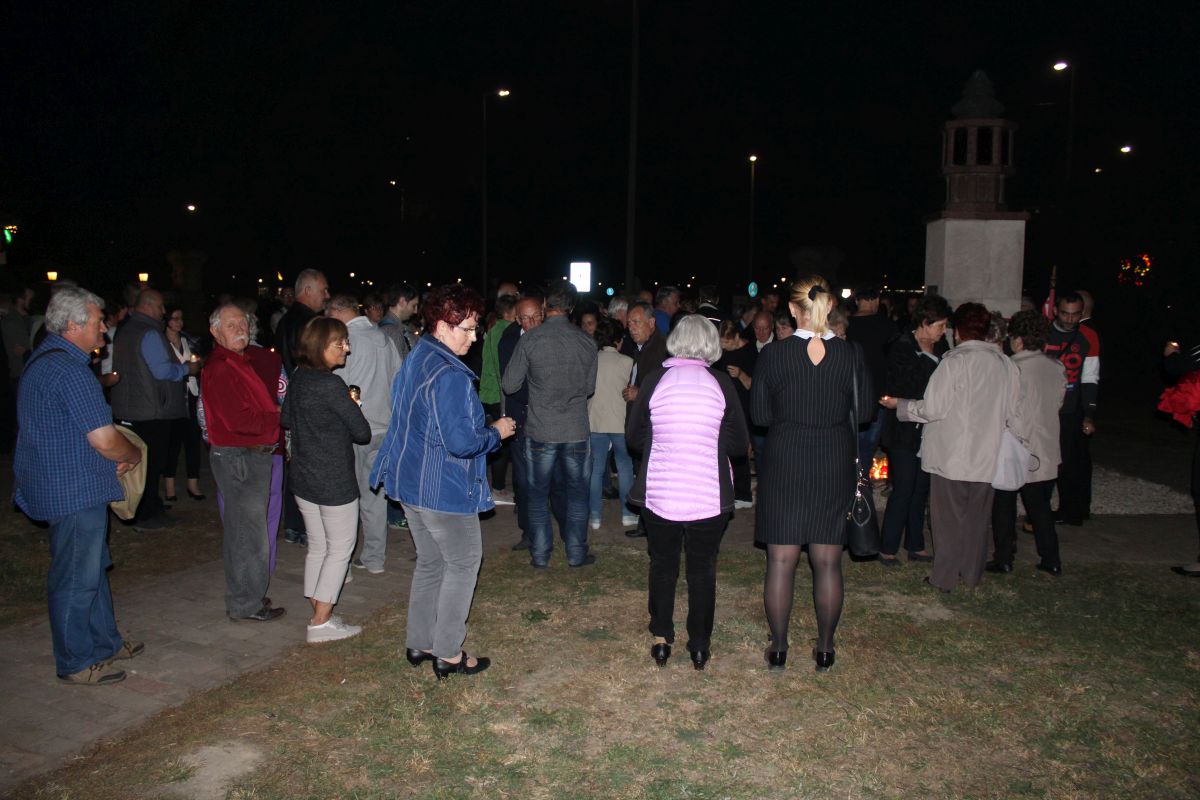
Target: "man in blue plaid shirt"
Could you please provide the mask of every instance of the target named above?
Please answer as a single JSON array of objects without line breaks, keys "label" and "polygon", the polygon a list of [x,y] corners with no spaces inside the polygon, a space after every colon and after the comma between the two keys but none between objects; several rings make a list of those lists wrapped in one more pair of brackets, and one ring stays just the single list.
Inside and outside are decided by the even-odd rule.
[{"label": "man in blue plaid shirt", "polygon": [[112,564],[107,543],[108,503],[125,497],[117,478],[141,461],[141,452],[113,426],[111,411],[89,366],[92,350],[104,345],[103,301],[95,295],[77,287],[63,287],[52,297],[44,319],[48,335],[26,364],[18,389],[18,437],[14,462],[16,504],[33,519],[48,521],[51,562],[48,579],[48,603],[57,676],[64,682],[82,685],[101,685],[123,681],[125,673],[111,665],[114,660],[131,658],[144,650],[143,643],[123,639],[116,626],[106,571]]}]

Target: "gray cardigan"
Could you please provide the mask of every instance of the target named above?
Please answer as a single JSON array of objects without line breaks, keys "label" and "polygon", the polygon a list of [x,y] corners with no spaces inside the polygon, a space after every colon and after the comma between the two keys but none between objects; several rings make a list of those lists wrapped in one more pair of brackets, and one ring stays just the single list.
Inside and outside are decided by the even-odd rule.
[{"label": "gray cardigan", "polygon": [[300,367],[293,375],[281,412],[281,425],[291,431],[290,487],[296,496],[315,504],[328,506],[345,505],[359,498],[352,444],[367,444],[371,438],[370,426],[357,405],[350,397],[347,386],[338,376],[326,370]]}]

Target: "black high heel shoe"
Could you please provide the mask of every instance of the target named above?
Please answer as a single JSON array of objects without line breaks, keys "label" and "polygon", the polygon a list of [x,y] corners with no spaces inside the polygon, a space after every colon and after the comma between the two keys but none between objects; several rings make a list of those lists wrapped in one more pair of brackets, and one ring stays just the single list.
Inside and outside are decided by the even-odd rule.
[{"label": "black high heel shoe", "polygon": [[487,669],[490,665],[490,659],[483,657],[477,658],[474,666],[468,666],[468,657],[464,650],[458,663],[447,662],[440,658],[435,658],[433,662],[433,670],[438,680],[446,678],[453,674],[468,675],[474,675]]},{"label": "black high heel shoe", "polygon": [[818,672],[826,672],[830,670],[834,664],[835,660],[835,652],[831,651],[818,651],[814,648],[813,655],[815,663],[815,670]]},{"label": "black high heel shoe", "polygon": [[779,651],[775,651],[767,650],[765,655],[769,671],[781,671],[786,669],[787,650]]},{"label": "black high heel shoe", "polygon": [[657,666],[661,667],[665,666],[671,654],[671,645],[667,643],[657,643],[651,646],[650,653]]},{"label": "black high heel shoe", "polygon": [[205,494],[201,493],[193,493],[189,488],[187,491],[189,498],[195,501],[202,501],[206,499]]},{"label": "black high heel shoe", "polygon": [[695,669],[699,671],[704,669],[710,657],[710,652],[706,650],[700,651],[691,651],[690,654],[691,660]]},{"label": "black high heel shoe", "polygon": [[406,657],[409,664],[415,667],[418,666],[425,661],[432,660],[436,657],[432,653],[426,652],[419,649],[406,648]]}]

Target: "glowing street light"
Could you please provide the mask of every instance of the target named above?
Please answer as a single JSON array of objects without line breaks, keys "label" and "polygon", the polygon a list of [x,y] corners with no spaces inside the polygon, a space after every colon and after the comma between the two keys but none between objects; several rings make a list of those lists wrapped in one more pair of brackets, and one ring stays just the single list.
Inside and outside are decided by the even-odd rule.
[{"label": "glowing street light", "polygon": [[139,283],[149,283],[149,273],[145,272],[138,272],[138,279]]},{"label": "glowing street light", "polygon": [[1122,154],[1127,154],[1131,153],[1133,149],[1131,145],[1126,144],[1119,148]]},{"label": "glowing street light", "polygon": [[489,98],[493,97],[506,98],[511,95],[511,90],[502,87],[483,95],[481,101],[481,132],[482,150],[481,157],[482,161],[481,178],[481,251],[480,274],[480,289],[486,292],[487,288],[488,258],[488,180],[488,146],[487,107]]},{"label": "glowing street light", "polygon": [[195,213],[197,210],[197,206],[193,204],[187,204],[185,207],[186,211],[190,213]]},{"label": "glowing street light", "polygon": [[47,280],[51,282],[57,281],[58,277],[58,271],[47,271],[46,276]]},{"label": "glowing street light", "polygon": [[1058,72],[1061,72],[1068,69],[1070,66],[1069,62],[1063,60],[1059,60],[1053,64],[1053,69]]},{"label": "glowing street light", "polygon": [[508,97],[511,93],[507,88],[502,88],[497,90],[496,94],[500,97]]}]

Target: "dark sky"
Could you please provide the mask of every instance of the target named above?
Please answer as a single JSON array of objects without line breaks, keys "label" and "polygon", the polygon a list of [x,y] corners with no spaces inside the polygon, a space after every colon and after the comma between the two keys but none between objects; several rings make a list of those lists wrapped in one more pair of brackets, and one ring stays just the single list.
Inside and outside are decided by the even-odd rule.
[{"label": "dark sky", "polygon": [[[0,208],[24,223],[10,261],[17,272],[53,262],[93,283],[162,267],[168,249],[196,248],[208,256],[208,288],[316,265],[331,274],[419,281],[478,276],[480,239],[481,103],[485,93],[505,85],[514,94],[488,104],[490,274],[537,279],[563,273],[568,260],[592,260],[604,281],[619,279],[624,269],[631,21],[629,2],[273,2],[231,3],[156,0],[107,4],[12,3],[0,34]],[[944,189],[938,170],[941,128],[972,70],[986,70],[1018,129],[1009,206],[1032,211],[1026,264],[1035,284],[1050,262],[1084,276],[1108,274],[1122,256],[1151,249],[1164,269],[1190,270],[1196,235],[1196,14],[1187,3],[1092,2],[1054,11],[1040,3],[844,4],[830,11],[809,3],[653,2],[642,1],[636,265],[642,280],[742,282],[746,272],[749,219],[749,152],[758,153],[755,258],[759,277],[786,274],[793,249],[807,244],[841,249],[843,279],[922,283],[925,219],[940,208]],[[1073,193],[1064,191],[1068,78],[1048,68],[1060,56],[1077,64]],[[1116,151],[1126,141],[1136,148],[1127,158]]]}]

